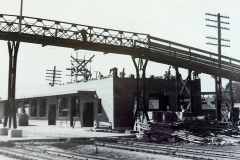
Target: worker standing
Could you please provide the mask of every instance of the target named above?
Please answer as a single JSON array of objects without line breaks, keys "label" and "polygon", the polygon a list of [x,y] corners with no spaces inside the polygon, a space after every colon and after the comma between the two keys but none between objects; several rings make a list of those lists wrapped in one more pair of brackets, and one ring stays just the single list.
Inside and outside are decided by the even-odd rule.
[{"label": "worker standing", "polygon": [[82,37],[82,39],[85,43],[87,40],[87,36],[88,32],[83,28],[80,33],[81,33]]}]

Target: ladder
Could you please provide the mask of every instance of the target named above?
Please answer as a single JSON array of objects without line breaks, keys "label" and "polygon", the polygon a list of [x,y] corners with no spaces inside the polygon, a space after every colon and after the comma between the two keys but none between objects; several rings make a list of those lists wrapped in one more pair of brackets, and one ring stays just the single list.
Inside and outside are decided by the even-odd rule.
[{"label": "ladder", "polygon": [[60,113],[61,118],[60,125],[62,127],[64,120],[67,125],[68,128],[68,117],[66,116],[65,117],[63,113],[66,112],[67,112],[67,114],[66,115],[68,115],[68,110],[69,111],[68,109],[65,109],[61,110],[61,115]]}]

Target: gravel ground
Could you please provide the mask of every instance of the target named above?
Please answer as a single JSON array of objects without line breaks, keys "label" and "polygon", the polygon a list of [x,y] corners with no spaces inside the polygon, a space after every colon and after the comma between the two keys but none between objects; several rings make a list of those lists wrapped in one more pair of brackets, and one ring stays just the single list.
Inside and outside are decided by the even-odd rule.
[{"label": "gravel ground", "polygon": [[[100,146],[97,146],[93,145],[93,140],[92,143],[87,144],[84,142],[75,143],[67,142],[53,142],[49,143],[45,142],[39,142],[21,143],[18,144],[24,144],[38,147],[44,149],[51,149],[57,151],[65,151],[78,152],[78,153],[91,155],[105,157],[110,159],[123,160],[182,160],[187,158],[181,158],[165,155],[147,153],[143,153],[134,151],[122,150],[112,148],[108,148]],[[204,145],[202,146],[195,144],[188,143],[190,144],[183,143],[182,146],[186,146],[194,148],[214,149],[219,150],[229,151],[240,152],[240,146],[216,146]],[[2,142],[1,141],[0,146],[8,147],[12,147],[15,145],[12,143],[8,143]],[[9,160],[14,158],[6,157],[4,155],[0,155],[0,160]]]},{"label": "gravel ground", "polygon": [[81,153],[86,153],[103,156],[109,158],[123,160],[171,160],[169,159],[177,160],[181,160],[182,158],[173,157],[164,155],[157,154],[141,153],[142,152],[129,151],[114,149],[102,147],[97,147],[97,154],[96,151],[96,146],[87,146],[83,148],[82,146],[78,146],[77,149],[77,150],[83,152]]},{"label": "gravel ground", "polygon": [[[103,147],[99,147],[101,146],[96,147],[95,145],[81,145],[74,143],[54,143],[50,145],[52,148],[53,149],[58,150],[60,149],[73,151],[78,152],[82,154],[94,155],[104,157],[111,159],[122,160],[183,160],[183,158],[174,157],[165,155],[156,154],[144,153],[132,151],[122,150],[109,148]],[[41,146],[44,147],[48,147],[49,149],[49,145],[45,146]]]},{"label": "gravel ground", "polygon": [[3,160],[14,160],[12,159],[17,160],[13,158],[12,158],[2,155],[0,155],[0,159]]}]

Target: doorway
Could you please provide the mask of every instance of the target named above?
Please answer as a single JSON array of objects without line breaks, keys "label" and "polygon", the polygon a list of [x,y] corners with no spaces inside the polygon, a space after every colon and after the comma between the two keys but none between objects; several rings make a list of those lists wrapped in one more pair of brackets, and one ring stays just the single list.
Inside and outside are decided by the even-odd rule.
[{"label": "doorway", "polygon": [[52,104],[54,105],[49,105],[49,109],[48,120],[48,125],[56,125],[56,104]]},{"label": "doorway", "polygon": [[93,109],[94,103],[92,102],[86,102],[88,103],[84,103],[83,108],[83,127],[93,127],[94,117],[94,107]]}]

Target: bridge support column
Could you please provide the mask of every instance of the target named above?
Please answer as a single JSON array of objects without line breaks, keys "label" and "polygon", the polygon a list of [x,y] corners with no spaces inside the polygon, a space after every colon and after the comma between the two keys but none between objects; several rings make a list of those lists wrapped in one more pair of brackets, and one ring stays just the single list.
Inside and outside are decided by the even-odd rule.
[{"label": "bridge support column", "polygon": [[[133,127],[134,127],[135,122],[138,116],[140,117],[141,112],[142,114],[142,119],[140,119],[143,123],[143,121],[146,116],[146,120],[149,121],[149,118],[147,112],[146,92],[145,76],[147,63],[148,63],[148,60],[144,60],[143,58],[138,58],[138,60],[137,61],[135,57],[132,57],[133,62],[136,70],[137,80],[137,106],[136,110],[134,114],[134,119],[132,128]],[[142,76],[140,79],[140,72],[142,72]]]},{"label": "bridge support column", "polygon": [[68,103],[69,107],[68,105],[69,109],[69,115],[70,127],[73,127],[73,113],[72,100],[72,98],[74,97],[70,96],[68,98]]},{"label": "bridge support column", "polygon": [[221,111],[222,96],[222,92],[221,88],[222,86],[222,82],[221,77],[215,77],[215,84],[216,100],[215,102],[216,104],[217,120],[221,121],[222,120]]},{"label": "bridge support column", "polygon": [[[180,103],[181,109],[183,112],[187,112],[191,113],[192,111],[192,100],[193,102],[191,87],[191,83],[192,79],[191,75],[192,71],[190,68],[188,71],[188,75],[186,79],[187,80],[183,80],[181,76],[178,77],[181,83],[181,89],[179,93],[180,98],[179,96],[178,100]],[[190,101],[188,102],[184,101],[186,100]]]},{"label": "bridge support column", "polygon": [[192,108],[193,104],[192,106],[193,102],[192,91],[192,86],[191,88],[192,82],[192,76],[191,78],[192,70],[190,69],[188,70],[188,74],[189,88],[189,103],[190,107],[189,110],[191,114],[193,109]]},{"label": "bridge support column", "polygon": [[4,127],[6,127],[8,122],[9,122],[9,128],[11,128],[11,123],[13,118],[13,128],[15,129],[17,128],[16,117],[15,99],[15,95],[16,77],[17,59],[18,51],[20,43],[19,41],[16,42],[14,41],[10,42],[7,42],[8,46],[9,56],[9,69],[8,86],[8,98],[7,111],[5,117],[4,123]]},{"label": "bridge support column", "polygon": [[179,98],[179,92],[178,85],[180,78],[180,74],[178,68],[179,67],[175,67],[176,75],[176,108],[179,112],[180,111]]},{"label": "bridge support column", "polygon": [[233,92],[232,81],[233,80],[229,79],[229,87],[230,91],[229,89],[230,93],[230,99],[231,103],[230,114],[230,120],[232,124],[234,124],[233,117],[234,104],[233,97]]}]

